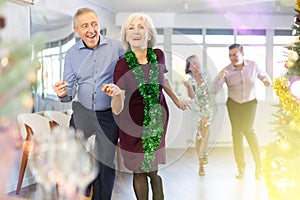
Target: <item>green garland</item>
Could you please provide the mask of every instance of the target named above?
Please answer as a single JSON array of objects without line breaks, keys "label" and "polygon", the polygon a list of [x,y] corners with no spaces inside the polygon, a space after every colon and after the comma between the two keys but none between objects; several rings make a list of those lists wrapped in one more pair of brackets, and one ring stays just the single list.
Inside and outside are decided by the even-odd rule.
[{"label": "green garland", "polygon": [[151,169],[152,163],[155,157],[155,150],[160,144],[162,140],[161,135],[164,130],[162,120],[162,111],[161,106],[158,102],[159,98],[159,86],[158,77],[159,73],[158,68],[158,63],[156,55],[153,49],[149,48],[147,52],[147,57],[148,63],[150,67],[150,74],[149,83],[146,83],[144,76],[143,70],[138,61],[134,53],[131,51],[126,52],[125,57],[130,69],[132,69],[132,72],[135,76],[140,94],[143,96],[143,102],[145,106],[144,111],[144,118],[143,125],[144,129],[142,135],[142,142],[144,153],[144,159],[141,165],[141,169],[145,171],[149,171]]}]

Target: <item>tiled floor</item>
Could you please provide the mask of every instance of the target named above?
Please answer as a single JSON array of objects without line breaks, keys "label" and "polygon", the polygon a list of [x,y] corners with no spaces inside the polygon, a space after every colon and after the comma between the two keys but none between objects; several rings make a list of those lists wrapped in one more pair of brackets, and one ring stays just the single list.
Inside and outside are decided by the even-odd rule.
[{"label": "tiled floor", "polygon": [[[168,163],[160,169],[159,173],[163,179],[165,200],[268,200],[267,193],[264,180],[256,180],[254,174],[255,167],[249,150],[246,151],[246,162],[247,160],[246,174],[245,178],[241,180],[235,179],[235,172],[236,170],[233,157],[232,148],[228,147],[218,147],[213,149],[209,156],[209,163],[207,164],[205,169],[207,173],[206,175],[202,177],[198,176],[198,165],[195,151],[193,148],[185,150],[181,149],[172,149],[168,150]],[[135,198],[132,186],[132,177],[131,173],[126,172],[118,172],[117,175],[112,200],[134,200]],[[30,187],[22,189],[21,196],[23,197],[33,199],[36,186],[30,186]],[[150,199],[153,199],[149,193]],[[12,191],[11,195],[15,193]]]},{"label": "tiled floor", "polygon": [[[235,178],[235,174],[236,170],[234,162],[232,149],[228,147],[224,148],[216,148],[209,154],[209,162],[205,169],[206,169],[207,174],[202,177],[198,176],[198,165],[194,148],[186,151],[173,149],[168,151],[168,158],[173,162],[162,168],[159,172],[163,180],[165,197],[166,200],[238,200],[267,200],[268,198],[264,180],[256,180],[254,174],[255,166],[249,151],[246,151],[246,159],[248,162],[246,169],[246,175],[244,179],[240,180]],[[132,188],[132,178],[130,174],[122,173],[117,176],[116,183],[113,195],[113,200],[135,200]]]}]

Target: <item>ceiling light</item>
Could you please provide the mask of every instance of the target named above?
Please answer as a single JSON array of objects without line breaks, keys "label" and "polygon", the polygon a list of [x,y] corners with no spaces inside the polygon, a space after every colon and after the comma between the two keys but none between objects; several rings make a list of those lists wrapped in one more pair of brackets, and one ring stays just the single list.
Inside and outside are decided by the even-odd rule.
[{"label": "ceiling light", "polygon": [[189,2],[186,0],[183,1],[183,6],[184,10],[188,10],[189,8]]}]

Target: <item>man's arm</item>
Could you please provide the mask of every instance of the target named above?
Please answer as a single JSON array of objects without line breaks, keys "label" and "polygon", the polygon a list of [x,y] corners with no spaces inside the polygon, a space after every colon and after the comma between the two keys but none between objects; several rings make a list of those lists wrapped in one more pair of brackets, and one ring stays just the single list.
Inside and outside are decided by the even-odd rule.
[{"label": "man's arm", "polygon": [[270,77],[266,72],[262,71],[262,70],[256,63],[256,66],[258,70],[258,77],[263,83],[266,87],[269,87],[270,86],[272,82]]},{"label": "man's arm", "polygon": [[225,81],[225,77],[228,72],[229,71],[223,70],[221,71],[220,71],[213,81],[212,84],[211,88],[211,92],[214,94],[217,94],[218,92],[222,87]]}]

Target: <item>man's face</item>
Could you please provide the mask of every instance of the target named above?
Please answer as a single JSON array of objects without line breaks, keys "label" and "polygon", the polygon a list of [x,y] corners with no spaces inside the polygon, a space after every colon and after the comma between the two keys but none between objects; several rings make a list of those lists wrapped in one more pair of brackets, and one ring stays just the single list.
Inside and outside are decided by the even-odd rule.
[{"label": "man's face", "polygon": [[99,39],[100,26],[99,23],[97,16],[92,12],[88,12],[90,13],[85,13],[78,16],[77,18],[78,26],[74,26],[74,32],[76,32],[81,38],[88,47],[92,49],[93,48],[94,48],[98,45]]},{"label": "man's face", "polygon": [[231,61],[231,62],[233,65],[237,65],[243,63],[243,56],[244,56],[243,52],[240,51],[239,48],[235,48],[230,50],[229,51],[229,57]]}]

